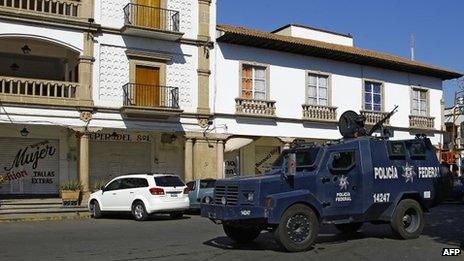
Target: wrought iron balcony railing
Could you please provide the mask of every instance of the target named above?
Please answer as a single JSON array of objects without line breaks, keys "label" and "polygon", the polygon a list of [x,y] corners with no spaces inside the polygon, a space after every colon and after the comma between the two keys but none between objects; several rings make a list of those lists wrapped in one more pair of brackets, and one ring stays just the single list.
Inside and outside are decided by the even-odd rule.
[{"label": "wrought iron balcony railing", "polygon": [[132,3],[128,3],[124,8],[125,24],[130,25],[136,27],[140,27],[152,29],[157,29],[165,31],[179,32],[179,23],[180,17],[178,11],[142,5]]},{"label": "wrought iron balcony railing", "polygon": [[[368,125],[373,125],[375,124],[384,118],[388,113],[389,112],[373,111],[369,111],[364,110],[360,111],[361,115],[365,116],[366,118],[365,124]],[[389,125],[390,124],[390,120],[388,118],[385,123],[385,125]]]},{"label": "wrought iron balcony railing", "polygon": [[37,79],[22,78],[5,76],[0,76],[0,95],[24,96],[37,97],[50,98],[73,99],[77,99],[77,94],[79,87],[79,83],[71,82],[66,82],[49,80]]},{"label": "wrought iron balcony railing", "polygon": [[274,117],[275,115],[275,101],[250,99],[236,98],[236,114],[247,115],[261,116],[268,117]]},{"label": "wrought iron balcony railing", "polygon": [[303,111],[303,120],[325,121],[329,122],[337,120],[337,116],[336,107],[327,106],[319,105],[314,105],[304,104],[302,105]]},{"label": "wrought iron balcony railing", "polygon": [[81,2],[77,0],[0,0],[0,7],[13,8],[19,10],[29,11],[48,14],[71,17],[79,17],[81,9]]},{"label": "wrought iron balcony railing", "polygon": [[179,90],[177,87],[173,87],[157,85],[151,85],[131,83],[128,83],[123,86],[124,98],[124,106],[140,107],[147,108],[164,108],[179,109]]},{"label": "wrought iron balcony railing", "polygon": [[414,115],[410,115],[409,118],[409,125],[411,128],[424,129],[435,129],[434,124],[434,117],[424,116]]}]

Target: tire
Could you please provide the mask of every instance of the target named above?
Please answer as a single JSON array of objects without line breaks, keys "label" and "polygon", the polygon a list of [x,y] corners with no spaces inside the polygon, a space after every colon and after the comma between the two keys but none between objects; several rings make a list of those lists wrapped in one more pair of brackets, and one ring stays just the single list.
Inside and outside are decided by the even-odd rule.
[{"label": "tire", "polygon": [[235,226],[223,224],[223,229],[226,235],[231,239],[236,242],[240,244],[250,243],[251,242],[257,238],[261,232],[261,229],[250,227]]},{"label": "tire", "polygon": [[183,213],[170,213],[170,217],[173,219],[179,219],[183,217]]},{"label": "tire", "polygon": [[138,221],[143,221],[147,220],[149,216],[143,203],[144,202],[138,201],[137,201],[133,203],[132,208],[132,214],[135,220]]},{"label": "tire", "polygon": [[340,231],[341,233],[346,234],[353,234],[355,233],[362,227],[363,223],[361,222],[356,222],[356,223],[338,224],[335,225],[336,229]]},{"label": "tire", "polygon": [[319,220],[315,213],[310,207],[300,204],[295,204],[286,210],[283,215],[278,226],[274,232],[274,235],[276,242],[289,252],[299,252],[309,250],[314,243],[318,234],[319,228]]},{"label": "tire", "polygon": [[90,206],[91,214],[94,219],[98,219],[102,217],[102,214],[101,209],[97,200],[92,200],[90,204]]},{"label": "tire", "polygon": [[422,232],[425,225],[425,221],[423,211],[419,203],[412,199],[405,199],[400,201],[396,207],[392,217],[391,223],[391,227],[394,234],[401,239],[413,239],[418,237]]}]

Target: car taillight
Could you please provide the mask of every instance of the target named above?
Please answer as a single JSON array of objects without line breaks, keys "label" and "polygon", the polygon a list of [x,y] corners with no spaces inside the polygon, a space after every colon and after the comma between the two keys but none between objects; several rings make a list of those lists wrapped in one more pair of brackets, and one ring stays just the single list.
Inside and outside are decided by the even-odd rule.
[{"label": "car taillight", "polygon": [[188,194],[189,192],[189,191],[188,187],[185,187],[183,191],[183,194]]},{"label": "car taillight", "polygon": [[165,193],[164,194],[164,189],[155,187],[156,188],[150,188],[149,190],[152,195],[164,195]]}]

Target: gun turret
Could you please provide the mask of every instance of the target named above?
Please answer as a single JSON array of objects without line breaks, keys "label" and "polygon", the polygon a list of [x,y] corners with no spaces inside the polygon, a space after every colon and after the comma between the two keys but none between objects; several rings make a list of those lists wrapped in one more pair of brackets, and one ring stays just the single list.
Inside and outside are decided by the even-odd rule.
[{"label": "gun turret", "polygon": [[366,130],[365,126],[366,116],[360,115],[355,112],[350,110],[343,113],[340,117],[338,125],[341,135],[345,138],[355,138],[363,136],[370,136],[376,131],[382,128],[383,124],[397,111],[398,106],[395,106],[395,108],[379,121],[368,131]]},{"label": "gun turret", "polygon": [[396,105],[393,110],[389,112],[386,116],[379,121],[371,128],[367,134],[369,136],[370,136],[376,131],[382,128],[383,124],[394,114],[396,113],[398,106],[399,105]]}]

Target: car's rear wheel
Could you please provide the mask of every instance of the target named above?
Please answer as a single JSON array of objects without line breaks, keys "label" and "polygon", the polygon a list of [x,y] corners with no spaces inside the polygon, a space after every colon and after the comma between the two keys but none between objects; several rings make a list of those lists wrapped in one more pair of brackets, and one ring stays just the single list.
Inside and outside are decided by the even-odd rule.
[{"label": "car's rear wheel", "polygon": [[336,229],[345,234],[351,234],[355,233],[362,227],[363,223],[361,222],[356,222],[356,223],[338,224],[335,225]]},{"label": "car's rear wheel", "polygon": [[132,206],[132,214],[133,216],[136,221],[143,221],[147,220],[149,216],[146,210],[145,206],[142,201],[135,201]]},{"label": "car's rear wheel", "polygon": [[290,252],[295,252],[306,251],[312,246],[316,239],[319,229],[319,221],[315,213],[310,207],[300,204],[296,204],[287,209],[284,213],[277,228],[274,233],[276,241],[286,250]]},{"label": "car's rear wheel", "polygon": [[172,219],[179,219],[183,217],[183,213],[171,213],[170,216]]},{"label": "car's rear wheel", "polygon": [[262,230],[254,227],[248,227],[238,226],[223,224],[223,229],[225,233],[229,238],[238,243],[242,244],[251,242],[258,237]]},{"label": "car's rear wheel", "polygon": [[90,208],[92,216],[94,219],[98,219],[102,217],[102,213],[98,202],[97,200],[92,200],[90,203]]},{"label": "car's rear wheel", "polygon": [[411,239],[419,237],[422,232],[425,225],[425,221],[422,208],[418,202],[412,199],[405,199],[400,201],[396,207],[392,217],[391,224],[392,230],[396,236],[402,239]]}]

